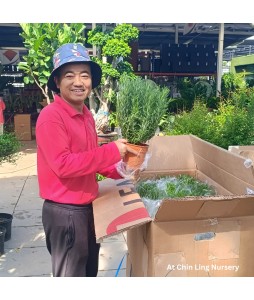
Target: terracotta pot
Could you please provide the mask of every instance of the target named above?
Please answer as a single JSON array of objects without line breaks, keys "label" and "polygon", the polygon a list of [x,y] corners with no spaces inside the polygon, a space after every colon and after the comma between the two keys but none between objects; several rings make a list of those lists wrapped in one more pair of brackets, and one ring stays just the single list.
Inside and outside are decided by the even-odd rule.
[{"label": "terracotta pot", "polygon": [[145,144],[141,144],[137,145],[135,144],[127,143],[127,146],[138,153],[137,155],[132,153],[128,151],[123,159],[123,160],[128,166],[129,167],[134,170],[140,167],[144,161],[146,153],[147,153],[149,145]]}]

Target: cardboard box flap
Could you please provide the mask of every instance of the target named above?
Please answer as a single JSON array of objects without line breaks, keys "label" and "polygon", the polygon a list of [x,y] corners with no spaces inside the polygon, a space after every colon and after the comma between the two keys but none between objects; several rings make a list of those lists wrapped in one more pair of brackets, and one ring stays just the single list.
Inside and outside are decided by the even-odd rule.
[{"label": "cardboard box flap", "polygon": [[228,147],[228,151],[232,152],[233,153],[239,154],[240,155],[244,154],[245,151],[249,151],[254,152],[254,145],[238,146],[234,145],[236,146],[230,146]]},{"label": "cardboard box flap", "polygon": [[195,219],[195,216],[202,206],[203,202],[202,200],[193,200],[193,196],[191,199],[184,198],[178,199],[167,199],[163,200],[157,212],[154,220],[164,222],[176,220],[191,220]]},{"label": "cardboard box flap", "polygon": [[197,169],[216,182],[230,192],[235,195],[241,195],[246,194],[247,188],[253,190],[254,190],[254,183],[253,168],[246,168],[245,163],[244,165],[245,159],[244,158],[231,152],[212,144],[202,140],[198,137],[192,136],[192,142],[195,160],[196,161]]},{"label": "cardboard box flap", "polygon": [[254,146],[252,145],[248,145],[250,146],[230,146],[228,147],[228,151],[230,151],[230,152],[245,158],[244,164],[246,168],[252,168],[253,170],[254,160]]},{"label": "cardboard box flap", "polygon": [[96,239],[100,242],[103,238],[114,235],[138,225],[152,221],[138,193],[137,194],[131,181],[123,179],[118,180],[106,179],[99,182],[99,194],[97,198],[93,203],[94,216]]},{"label": "cardboard box flap", "polygon": [[193,153],[191,139],[189,135],[181,135],[177,136],[154,136],[149,142],[149,153],[152,155],[148,162],[147,168],[145,171],[149,172],[160,171],[160,172],[172,170],[191,170],[196,169],[196,165]]},{"label": "cardboard box flap", "polygon": [[155,217],[155,221],[159,221],[163,222],[181,220],[194,220],[203,219],[232,217],[245,216],[250,216],[254,214],[254,196],[241,195],[239,196],[227,196],[201,197],[197,198],[193,197],[188,197],[180,199],[167,199],[163,200],[159,208]]}]

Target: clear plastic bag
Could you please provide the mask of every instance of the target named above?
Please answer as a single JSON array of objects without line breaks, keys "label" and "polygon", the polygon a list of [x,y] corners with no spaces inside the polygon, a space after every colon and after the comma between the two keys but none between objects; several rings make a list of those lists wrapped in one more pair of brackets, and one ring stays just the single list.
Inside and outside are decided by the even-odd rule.
[{"label": "clear plastic bag", "polygon": [[161,204],[161,202],[164,200],[153,200],[145,198],[142,198],[142,200],[146,208],[149,215],[152,219],[154,219],[157,212]]},{"label": "clear plastic bag", "polygon": [[122,160],[115,164],[117,171],[119,175],[126,179],[129,179],[135,181],[139,180],[140,172],[146,169],[147,167],[148,162],[151,156],[150,152],[149,154],[148,152],[145,156],[144,162],[142,164],[139,168],[135,169],[130,168],[126,163]]}]

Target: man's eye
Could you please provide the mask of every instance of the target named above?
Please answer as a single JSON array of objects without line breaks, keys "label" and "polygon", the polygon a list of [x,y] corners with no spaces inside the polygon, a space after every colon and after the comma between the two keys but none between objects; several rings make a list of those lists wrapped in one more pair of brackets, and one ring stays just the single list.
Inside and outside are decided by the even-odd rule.
[{"label": "man's eye", "polygon": [[73,78],[73,75],[71,74],[66,74],[65,77],[68,78]]}]

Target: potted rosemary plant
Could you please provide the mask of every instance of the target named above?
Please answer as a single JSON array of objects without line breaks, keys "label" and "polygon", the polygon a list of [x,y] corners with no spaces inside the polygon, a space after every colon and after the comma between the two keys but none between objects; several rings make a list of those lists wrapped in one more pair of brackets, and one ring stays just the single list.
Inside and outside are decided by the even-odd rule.
[{"label": "potted rosemary plant", "polygon": [[[121,129],[122,136],[128,140],[129,144],[128,146],[133,148],[140,155],[134,155],[133,153],[127,152],[128,156],[125,157],[124,161],[131,167],[135,169],[141,165],[146,153],[148,149],[148,145],[147,142],[154,136],[160,121],[165,114],[166,114],[169,101],[168,97],[169,93],[169,89],[166,87],[161,87],[151,80],[139,77],[131,78],[124,75],[119,84],[119,90],[117,95],[116,108],[116,119],[118,124]],[[141,162],[137,161],[141,158]]]}]

